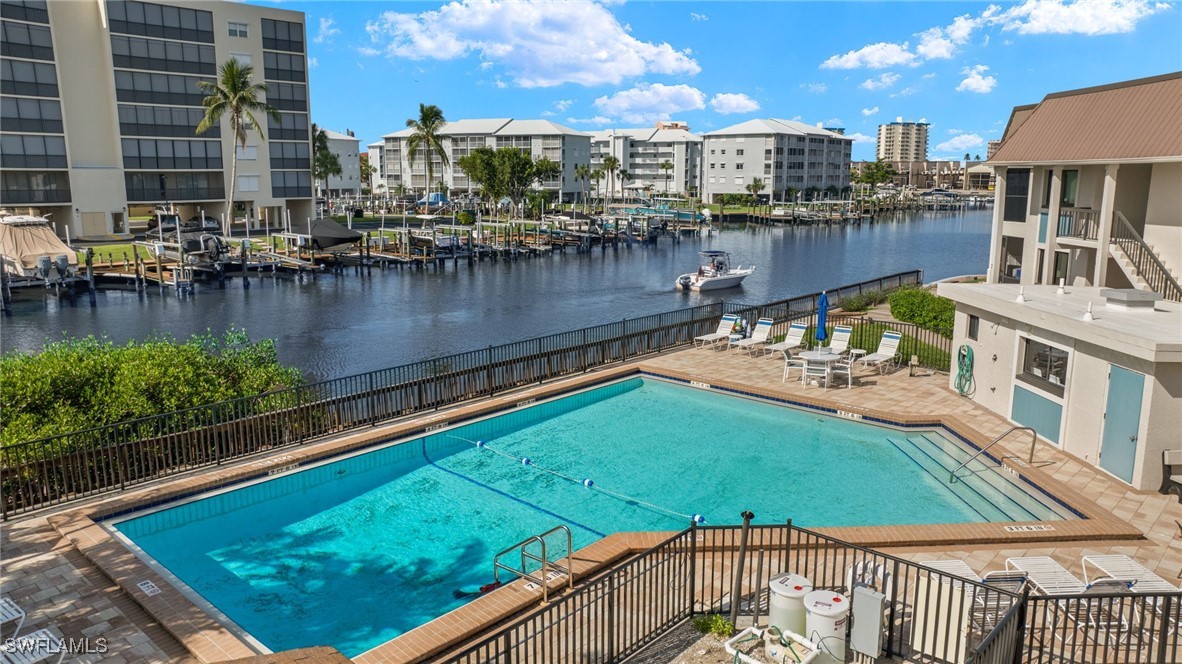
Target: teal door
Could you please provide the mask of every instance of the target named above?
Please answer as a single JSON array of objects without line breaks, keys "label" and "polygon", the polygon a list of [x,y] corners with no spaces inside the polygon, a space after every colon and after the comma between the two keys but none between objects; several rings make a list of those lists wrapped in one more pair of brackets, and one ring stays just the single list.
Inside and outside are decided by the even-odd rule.
[{"label": "teal door", "polygon": [[1115,365],[1109,365],[1108,390],[1102,437],[1100,465],[1109,472],[1127,482],[1132,482],[1137,449],[1144,381],[1144,375]]}]

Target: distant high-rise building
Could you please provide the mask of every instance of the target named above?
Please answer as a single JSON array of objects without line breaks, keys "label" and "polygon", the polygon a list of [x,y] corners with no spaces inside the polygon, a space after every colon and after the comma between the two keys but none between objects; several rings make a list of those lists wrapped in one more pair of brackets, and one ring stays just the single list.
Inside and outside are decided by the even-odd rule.
[{"label": "distant high-rise building", "polygon": [[987,144],[987,153],[986,160],[992,159],[995,153],[997,152],[1001,145],[1001,140],[990,140]]},{"label": "distant high-rise building", "polygon": [[901,116],[893,123],[879,125],[878,130],[876,155],[878,160],[889,161],[927,161],[928,131],[929,124],[921,118],[919,122],[904,122]]}]

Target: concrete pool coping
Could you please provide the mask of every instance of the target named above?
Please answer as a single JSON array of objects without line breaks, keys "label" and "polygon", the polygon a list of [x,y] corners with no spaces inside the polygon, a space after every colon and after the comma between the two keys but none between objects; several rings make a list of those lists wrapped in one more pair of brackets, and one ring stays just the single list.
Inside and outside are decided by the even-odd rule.
[{"label": "concrete pool coping", "polygon": [[[513,391],[507,394],[334,437],[299,448],[281,448],[211,470],[199,470],[189,475],[48,517],[49,523],[160,623],[200,661],[219,661],[256,654],[248,643],[221,624],[116,539],[100,521],[298,468],[304,465],[427,433],[437,428],[530,405],[536,400],[552,397],[626,377],[646,375],[690,383],[697,387],[746,395],[824,411],[905,426],[941,428],[981,448],[990,438],[954,415],[903,415],[843,404],[838,401],[748,383],[702,376],[646,360]],[[1085,519],[1027,523],[1022,526],[1050,526],[1053,530],[1034,527],[1008,532],[1002,523],[818,528],[824,534],[864,546],[880,548],[986,544],[1009,544],[1140,539],[1143,533],[1037,467],[1027,467],[1004,458],[1000,461],[1019,477],[1046,489]],[[453,648],[492,626],[537,605],[541,593],[525,589],[525,582],[519,581],[486,595],[354,658],[358,662],[418,661]],[[577,551],[576,579],[587,576],[624,557],[646,550],[670,533],[616,533]]]}]

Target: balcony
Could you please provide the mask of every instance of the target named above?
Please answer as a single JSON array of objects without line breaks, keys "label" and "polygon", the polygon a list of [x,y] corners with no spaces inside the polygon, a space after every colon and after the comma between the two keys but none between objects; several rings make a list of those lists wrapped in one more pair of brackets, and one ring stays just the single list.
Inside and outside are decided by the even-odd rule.
[{"label": "balcony", "polygon": [[3,188],[2,197],[6,204],[36,204],[65,203],[71,201],[71,193],[69,189],[15,189]]},{"label": "balcony", "polygon": [[1057,232],[1059,238],[1071,238],[1081,240],[1094,240],[1098,239],[1099,217],[1099,210],[1080,208],[1061,208]]},{"label": "balcony", "polygon": [[144,188],[128,186],[126,190],[128,202],[197,201],[216,201],[225,199],[224,187],[160,188]]}]

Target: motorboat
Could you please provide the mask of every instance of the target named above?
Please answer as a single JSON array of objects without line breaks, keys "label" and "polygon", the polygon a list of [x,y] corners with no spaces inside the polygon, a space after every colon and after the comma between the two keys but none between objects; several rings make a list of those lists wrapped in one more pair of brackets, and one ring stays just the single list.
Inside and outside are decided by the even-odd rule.
[{"label": "motorboat", "polygon": [[696,273],[686,273],[677,278],[675,286],[678,290],[696,291],[717,290],[739,286],[744,279],[755,271],[755,266],[743,267],[744,266],[731,267],[729,252],[713,250],[699,252],[703,262]]},{"label": "motorboat", "polygon": [[50,223],[45,217],[30,215],[18,215],[0,212],[0,266],[9,276],[24,280],[42,281],[47,285],[53,282],[64,282],[76,276],[78,263],[77,254],[58,237]]}]

